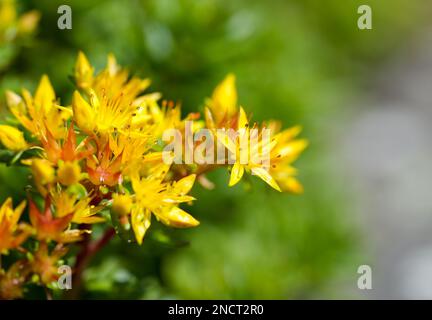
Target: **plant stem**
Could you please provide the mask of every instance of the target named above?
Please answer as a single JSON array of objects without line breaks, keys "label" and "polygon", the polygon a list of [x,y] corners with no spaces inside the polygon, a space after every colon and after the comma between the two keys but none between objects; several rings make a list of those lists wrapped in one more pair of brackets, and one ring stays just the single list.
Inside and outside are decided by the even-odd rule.
[{"label": "plant stem", "polygon": [[90,261],[97,252],[102,248],[112,239],[116,232],[114,228],[110,227],[105,232],[101,238],[96,241],[92,242],[90,240],[90,235],[87,235],[84,239],[81,244],[82,248],[77,257],[74,269],[72,284],[72,289],[68,291],[65,297],[68,299],[78,299],[81,291],[82,285],[82,275],[85,269]]}]

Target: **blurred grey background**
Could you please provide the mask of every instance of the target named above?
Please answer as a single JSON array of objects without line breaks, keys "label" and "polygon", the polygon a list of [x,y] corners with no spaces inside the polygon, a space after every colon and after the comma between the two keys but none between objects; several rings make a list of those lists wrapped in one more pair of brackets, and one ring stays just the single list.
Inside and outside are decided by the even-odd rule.
[{"label": "blurred grey background", "polygon": [[367,250],[371,255],[369,264],[373,271],[373,290],[363,293],[367,298],[394,299],[432,299],[432,113],[432,29],[425,29],[418,38],[406,40],[402,50],[391,57],[374,72],[356,103],[355,110],[343,119],[344,124],[339,132],[341,139],[340,157],[346,162],[350,178],[346,182],[356,187],[356,201],[355,209],[363,232]]}]

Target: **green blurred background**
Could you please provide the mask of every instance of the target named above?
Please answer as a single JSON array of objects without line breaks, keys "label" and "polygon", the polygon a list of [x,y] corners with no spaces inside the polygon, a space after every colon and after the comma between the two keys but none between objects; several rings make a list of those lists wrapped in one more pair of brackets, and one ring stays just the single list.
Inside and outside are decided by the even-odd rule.
[{"label": "green blurred background", "polygon": [[[355,298],[359,294],[355,290],[357,266],[369,255],[363,244],[364,235],[356,226],[352,210],[355,195],[341,169],[342,163],[333,152],[337,139],[335,130],[352,104],[364,91],[375,70],[421,30],[430,17],[424,0],[326,0],[267,1],[249,0],[226,1],[218,0],[80,0],[74,1],[52,0],[19,1],[20,12],[35,8],[43,14],[35,38],[0,48],[0,59],[7,59],[7,66],[0,70],[1,103],[5,88],[18,90],[23,86],[33,89],[43,73],[48,74],[62,102],[68,105],[74,87],[70,78],[78,50],[83,50],[98,68],[104,67],[108,52],[114,53],[120,64],[125,65],[135,74],[152,79],[152,91],[162,91],[164,98],[181,101],[184,112],[202,110],[204,98],[209,96],[217,83],[229,72],[236,73],[240,103],[253,113],[254,120],[281,119],[286,127],[300,123],[304,128],[302,135],[310,141],[310,146],[297,163],[306,192],[299,196],[278,194],[253,178],[233,188],[227,187],[228,175],[224,170],[209,175],[216,184],[216,190],[208,191],[196,186],[193,191],[198,199],[189,211],[202,222],[198,228],[187,230],[170,230],[154,223],[142,247],[124,243],[118,238],[98,254],[85,274],[85,291],[82,298],[238,298]],[[0,195],[2,199],[10,195],[19,198],[23,196],[28,174],[25,170],[2,167],[0,171]],[[362,4],[369,4],[373,9],[373,31],[357,29],[357,8]],[[73,30],[58,30],[57,25],[57,7],[66,3],[72,7]]]}]

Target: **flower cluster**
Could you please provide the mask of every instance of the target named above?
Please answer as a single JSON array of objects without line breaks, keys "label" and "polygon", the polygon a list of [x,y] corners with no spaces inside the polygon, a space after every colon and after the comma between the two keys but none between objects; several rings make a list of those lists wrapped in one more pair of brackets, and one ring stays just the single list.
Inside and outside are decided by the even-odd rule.
[{"label": "flower cluster", "polygon": [[[191,113],[182,118],[179,104],[162,100],[160,93],[145,93],[150,84],[149,80],[130,76],[127,70],[118,65],[114,56],[109,55],[106,68],[97,73],[81,51],[75,64],[74,75],[76,86],[70,106],[61,104],[47,76],[43,75],[34,95],[23,89],[21,94],[6,91],[7,104],[16,121],[14,125],[0,124],[0,141],[5,148],[13,152],[15,163],[22,163],[31,169],[34,187],[28,196],[29,222],[21,218],[26,206],[26,200],[13,209],[11,198],[6,200],[0,210],[0,254],[6,255],[12,250],[26,252],[26,258],[18,261],[6,270],[0,269],[0,297],[13,298],[22,296],[21,287],[30,277],[46,287],[56,280],[56,264],[66,253],[70,243],[83,242],[91,232],[91,224],[104,223],[109,228],[133,233],[137,243],[141,244],[153,218],[167,226],[180,228],[195,227],[200,223],[179,205],[185,203],[190,204],[196,199],[189,194],[196,180],[207,189],[214,186],[205,176],[206,172],[223,166],[230,170],[229,186],[235,185],[246,172],[257,176],[277,191],[302,192],[302,187],[295,177],[296,171],[291,165],[307,145],[307,141],[296,138],[301,129],[297,127],[281,131],[279,122],[271,121],[261,124],[252,124],[244,109],[238,105],[234,75],[228,75],[216,88],[210,98],[205,101],[204,120],[200,119],[200,113]],[[203,127],[214,132],[215,140],[227,149],[227,156],[238,154],[244,143],[262,135],[264,129],[271,133],[269,143],[251,146],[245,159],[223,164],[173,163],[165,161],[163,148],[166,143],[162,138],[165,131],[171,129],[184,129],[187,122],[192,122],[195,131]],[[267,152],[270,160],[265,164],[250,161],[255,153]],[[240,132],[236,137],[230,138],[219,129],[232,129]],[[182,149],[186,148],[187,140],[181,139]],[[31,239],[32,245],[25,245]]]}]

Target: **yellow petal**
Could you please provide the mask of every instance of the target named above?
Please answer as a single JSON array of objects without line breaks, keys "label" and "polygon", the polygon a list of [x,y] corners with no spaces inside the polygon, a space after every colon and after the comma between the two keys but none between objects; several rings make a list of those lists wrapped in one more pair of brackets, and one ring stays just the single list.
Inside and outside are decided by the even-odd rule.
[{"label": "yellow petal", "polygon": [[120,67],[117,63],[115,56],[111,53],[109,55],[108,53],[107,64],[107,69],[110,76],[114,76],[120,69]]},{"label": "yellow petal", "polygon": [[146,209],[145,210],[138,208],[134,208],[136,209],[132,210],[131,219],[132,227],[134,231],[137,242],[141,245],[145,234],[151,223],[151,215],[150,211]]},{"label": "yellow petal", "polygon": [[259,167],[254,167],[256,168],[252,168],[251,171],[253,175],[257,175],[259,177],[273,188],[280,192],[281,192],[281,190],[279,186],[275,180],[269,173],[268,171],[263,168]]},{"label": "yellow petal", "polygon": [[144,155],[142,161],[143,163],[156,162],[160,162],[163,158],[163,152],[151,152],[151,153]]},{"label": "yellow petal", "polygon": [[[41,116],[41,112],[40,108],[35,108],[34,100],[31,94],[28,90],[24,89],[22,91],[22,95],[25,103],[25,107],[20,107],[20,111],[19,113],[23,113],[24,112],[29,115],[32,120],[30,122],[32,129],[29,129],[33,134],[38,135],[39,128],[38,127],[40,124],[40,120],[45,114],[46,116],[46,112],[44,112]],[[21,118],[19,117],[18,113],[11,109],[11,110],[18,119],[22,122]]]},{"label": "yellow petal", "polygon": [[[154,104],[162,97],[161,93],[157,92],[151,92],[153,93],[146,94],[138,97],[133,101],[132,105],[137,107],[141,106],[145,106],[149,105]],[[150,84],[150,80],[147,79],[142,81],[146,81],[146,86],[149,86]]]},{"label": "yellow petal", "polygon": [[301,152],[308,146],[308,141],[304,139],[299,139],[301,140],[295,140],[290,142],[286,145],[278,150],[278,155],[283,158],[284,157],[289,157],[293,160],[298,157]]},{"label": "yellow petal", "polygon": [[284,179],[281,181],[279,181],[279,183],[283,191],[291,192],[296,194],[300,194],[304,192],[303,186],[301,184],[296,178],[292,177],[287,177],[289,178]]},{"label": "yellow petal", "polygon": [[172,227],[183,228],[194,227],[199,225],[199,221],[198,221],[189,214],[183,210],[177,207],[173,207],[169,209],[161,212],[157,214],[157,216],[161,222],[168,226]]},{"label": "yellow petal", "polygon": [[244,166],[242,165],[238,162],[236,162],[233,166],[231,172],[230,180],[229,182],[229,186],[233,186],[239,182],[242,177],[244,173]]},{"label": "yellow petal", "polygon": [[281,134],[283,138],[284,141],[287,141],[291,139],[296,137],[302,130],[302,126],[298,125],[291,128],[285,130],[281,132]]},{"label": "yellow petal", "polygon": [[149,174],[148,179],[153,180],[161,181],[164,179],[168,172],[171,166],[171,164],[161,163],[159,165],[155,165],[155,166],[149,169]]},{"label": "yellow petal", "polygon": [[206,127],[209,129],[214,129],[216,126],[215,121],[211,112],[209,108],[207,107],[205,107],[205,112],[204,110],[205,115]]},{"label": "yellow petal", "polygon": [[[16,226],[21,216],[21,215],[25,208],[27,203],[26,202],[24,199],[18,206],[17,206],[13,212],[13,215],[11,220],[11,224],[14,226]],[[12,206],[12,203],[11,204]]]},{"label": "yellow petal", "polygon": [[243,108],[244,107],[240,107],[238,122],[238,129],[248,128],[248,120],[245,112]]},{"label": "yellow petal", "polygon": [[72,102],[73,116],[74,120],[78,127],[82,130],[87,133],[91,133],[94,128],[94,120],[95,114],[93,109],[90,105],[81,95],[78,91],[74,91]]},{"label": "yellow petal", "polygon": [[43,75],[41,79],[35,95],[34,102],[37,107],[42,107],[45,111],[49,111],[50,107],[52,106],[56,99],[54,90],[47,75]]},{"label": "yellow petal", "polygon": [[[235,155],[237,151],[236,138],[233,136],[232,138],[229,134],[229,131],[227,131],[223,129],[219,129],[216,131],[216,135],[218,143],[220,143],[227,149],[232,153]],[[238,136],[238,133],[236,133],[236,136]]]},{"label": "yellow petal", "polygon": [[235,84],[235,76],[232,74],[228,74],[224,80],[216,87],[213,93],[212,98],[213,103],[211,108],[214,113],[218,116],[218,120],[224,116],[228,117],[234,115],[237,110],[237,92]]},{"label": "yellow petal", "polygon": [[103,217],[97,216],[89,216],[85,217],[85,216],[83,217],[76,217],[78,218],[73,217],[72,222],[80,224],[93,224],[105,222],[105,220]]},{"label": "yellow petal", "polygon": [[[73,217],[71,221],[78,224],[91,224],[103,222],[106,220],[102,217],[96,214],[101,211],[104,207],[103,205],[93,206],[95,205],[89,205],[91,199],[87,198],[84,198],[78,201],[78,203],[74,204],[76,199],[76,195],[69,196],[67,193],[64,197],[65,201],[65,204],[63,209],[63,213],[70,214],[68,213],[73,212]],[[56,206],[59,207],[59,203],[57,203]]]},{"label": "yellow petal", "polygon": [[23,133],[14,127],[6,125],[0,125],[0,140],[3,145],[8,149],[13,151],[17,151],[24,150],[28,148],[28,145],[24,139]]},{"label": "yellow petal", "polygon": [[2,219],[7,219],[9,220],[12,209],[12,198],[10,197],[8,197],[3,203],[1,206],[0,211],[0,223],[4,220]]},{"label": "yellow petal", "polygon": [[75,79],[79,88],[86,88],[90,86],[92,83],[94,70],[84,53],[80,51],[77,58],[75,65]]},{"label": "yellow petal", "polygon": [[83,240],[82,239],[84,234],[91,234],[91,230],[83,230],[74,229],[70,230],[67,230],[62,233],[60,237],[59,242],[66,243],[70,243]]},{"label": "yellow petal", "polygon": [[196,200],[194,197],[185,195],[170,195],[163,199],[163,202],[168,203],[174,203],[178,204],[179,203],[188,202]]},{"label": "yellow petal", "polygon": [[27,34],[31,33],[35,30],[40,19],[40,14],[37,10],[33,10],[23,14],[19,19],[18,22],[18,32],[22,34]]},{"label": "yellow petal", "polygon": [[6,97],[6,101],[9,108],[14,108],[19,106],[23,101],[21,97],[13,91],[7,90],[5,93]]},{"label": "yellow petal", "polygon": [[188,176],[184,178],[183,178],[175,183],[174,188],[175,192],[181,195],[184,195],[188,193],[192,188],[194,184],[196,178],[196,174],[192,174]]}]

